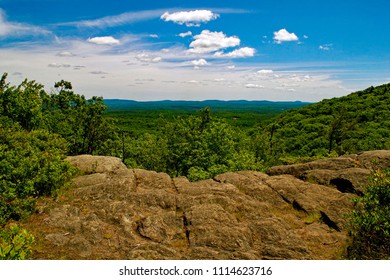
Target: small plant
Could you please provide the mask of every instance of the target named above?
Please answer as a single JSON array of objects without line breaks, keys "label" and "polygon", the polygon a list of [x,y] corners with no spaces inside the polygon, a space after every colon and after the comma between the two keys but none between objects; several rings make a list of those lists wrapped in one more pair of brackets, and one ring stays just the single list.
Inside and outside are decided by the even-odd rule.
[{"label": "small plant", "polygon": [[34,236],[26,230],[22,228],[15,224],[8,227],[10,228],[5,228],[0,230],[0,260],[27,260],[32,251],[32,245],[34,242]]},{"label": "small plant", "polygon": [[350,234],[352,238],[351,244],[348,248],[347,257],[351,259],[390,259],[390,169],[385,170],[379,170],[375,172],[372,177],[370,186],[365,191],[363,196],[355,199],[356,209],[352,212],[350,220]]}]

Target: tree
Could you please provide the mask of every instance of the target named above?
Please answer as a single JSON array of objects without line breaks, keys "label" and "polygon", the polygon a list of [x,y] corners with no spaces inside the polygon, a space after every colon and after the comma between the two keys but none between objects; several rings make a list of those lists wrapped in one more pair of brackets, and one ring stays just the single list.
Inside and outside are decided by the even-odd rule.
[{"label": "tree", "polygon": [[166,127],[167,143],[167,172],[174,176],[187,176],[192,180],[198,180],[212,177],[220,173],[245,169],[252,169],[258,170],[261,165],[256,159],[255,154],[244,143],[245,136],[234,129],[224,121],[212,117],[209,107],[198,112],[198,115],[193,115],[186,118],[177,118],[174,122],[168,123]]},{"label": "tree", "polygon": [[42,101],[41,97],[44,93],[43,86],[33,81],[24,80],[18,87],[12,86],[5,82],[8,74],[4,73],[0,81],[0,114],[9,117],[12,121],[17,122],[25,129],[29,131],[33,129],[39,128],[42,123]]},{"label": "tree", "polygon": [[55,87],[57,91],[49,95],[49,98],[46,98],[43,107],[45,116],[46,126],[50,132],[59,134],[67,140],[69,144],[69,153],[73,155],[82,154],[93,154],[104,142],[113,137],[116,132],[112,124],[108,119],[103,116],[107,106],[104,103],[103,98],[94,96],[87,100],[84,95],[75,94],[72,89],[72,83],[63,80],[56,83]]}]

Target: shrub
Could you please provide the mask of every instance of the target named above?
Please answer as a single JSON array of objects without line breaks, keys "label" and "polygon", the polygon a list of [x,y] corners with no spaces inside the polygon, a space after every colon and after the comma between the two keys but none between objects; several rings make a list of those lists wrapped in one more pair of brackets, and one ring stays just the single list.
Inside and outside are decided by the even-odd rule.
[{"label": "shrub", "polygon": [[28,258],[32,251],[32,245],[34,242],[34,236],[26,230],[14,224],[9,227],[10,228],[5,228],[0,230],[0,260],[24,260]]},{"label": "shrub", "polygon": [[350,234],[352,238],[352,242],[348,249],[348,258],[353,259],[390,259],[390,169],[380,171],[376,171],[373,175],[370,186],[365,191],[363,196],[355,199],[356,208],[352,213],[350,221]]},{"label": "shrub", "polygon": [[20,129],[15,125],[0,124],[0,227],[10,219],[17,220],[25,217],[34,210],[35,198],[40,196],[53,195],[70,179],[74,171],[70,164],[64,161],[66,149],[66,143],[62,138],[43,130],[38,130],[29,132]]}]

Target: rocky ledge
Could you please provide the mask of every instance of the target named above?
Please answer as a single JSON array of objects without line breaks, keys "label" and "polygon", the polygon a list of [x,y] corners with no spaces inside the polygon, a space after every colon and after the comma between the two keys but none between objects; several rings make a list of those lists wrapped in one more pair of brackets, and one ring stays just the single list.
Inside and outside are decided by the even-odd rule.
[{"label": "rocky ledge", "polygon": [[64,192],[58,200],[42,207],[40,213],[34,214],[26,225],[37,238],[37,247],[33,257],[39,259],[251,259],[336,259],[342,257],[348,241],[346,226],[346,216],[352,209],[352,198],[361,193],[372,167],[390,167],[390,151],[373,151],[360,154],[296,165],[272,167],[267,174],[249,171],[226,173],[209,180],[190,182],[184,177],[171,179],[167,174],[137,169],[127,169],[118,158],[84,155],[66,158],[70,163],[79,168],[82,174],[73,180],[73,186]]}]

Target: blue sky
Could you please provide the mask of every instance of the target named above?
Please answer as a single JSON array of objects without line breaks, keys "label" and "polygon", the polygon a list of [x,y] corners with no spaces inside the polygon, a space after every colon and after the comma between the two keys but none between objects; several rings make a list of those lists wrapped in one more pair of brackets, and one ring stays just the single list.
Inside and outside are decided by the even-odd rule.
[{"label": "blue sky", "polygon": [[71,81],[77,93],[114,98],[141,100],[204,100],[208,99],[287,100],[317,101],[327,98],[345,95],[353,91],[390,82],[390,18],[388,14],[390,3],[384,0],[361,1],[357,0],[299,1],[223,0],[200,1],[180,0],[153,1],[97,0],[0,0],[0,73],[7,72],[12,83],[20,83],[24,78],[33,79],[43,84],[50,91],[55,82],[62,79]]}]

